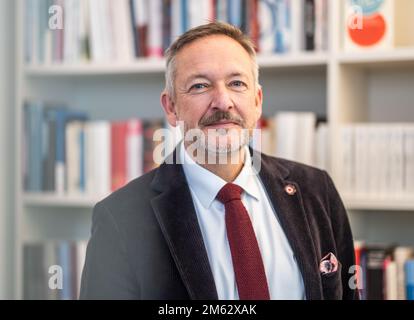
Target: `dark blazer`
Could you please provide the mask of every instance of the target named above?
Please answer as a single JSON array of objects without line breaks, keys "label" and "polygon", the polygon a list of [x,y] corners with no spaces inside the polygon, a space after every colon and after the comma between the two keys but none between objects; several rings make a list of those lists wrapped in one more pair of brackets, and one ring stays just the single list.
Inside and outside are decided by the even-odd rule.
[{"label": "dark blazer", "polygon": [[[91,237],[88,245],[85,265],[83,270],[80,299],[218,299],[217,292],[189,188],[181,164],[163,164],[160,167],[136,179],[98,203],[94,208]],[[302,275],[307,299],[356,299],[356,291],[351,289],[348,284],[351,276],[348,272],[350,266],[354,264],[354,251],[352,235],[345,209],[332,181],[326,172],[309,166],[261,154],[261,164],[260,176],[295,256]],[[320,275],[319,262],[330,251],[336,256],[342,267],[329,275]],[[284,189],[287,184],[293,184],[298,192],[290,196]],[[254,158],[260,154],[253,152]]]}]

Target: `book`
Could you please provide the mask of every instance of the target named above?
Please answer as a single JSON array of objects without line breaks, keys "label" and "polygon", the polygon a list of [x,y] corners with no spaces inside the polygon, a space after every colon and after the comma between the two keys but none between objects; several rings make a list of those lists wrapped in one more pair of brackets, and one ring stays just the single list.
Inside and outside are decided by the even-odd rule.
[{"label": "book", "polygon": [[408,260],[405,264],[406,285],[406,294],[407,300],[414,300],[414,260]]},{"label": "book", "polygon": [[345,51],[355,51],[378,50],[390,49],[394,47],[394,9],[395,11],[394,1],[390,0],[374,1],[352,0],[346,0],[344,3],[344,34],[344,47]]}]

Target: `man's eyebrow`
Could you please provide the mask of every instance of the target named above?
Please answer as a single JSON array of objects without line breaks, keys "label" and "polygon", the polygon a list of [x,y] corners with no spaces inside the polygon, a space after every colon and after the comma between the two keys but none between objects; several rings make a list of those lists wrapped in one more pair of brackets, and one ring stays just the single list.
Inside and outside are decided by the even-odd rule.
[{"label": "man's eyebrow", "polygon": [[[187,78],[187,83],[195,79],[201,78],[208,79],[209,79],[209,75],[204,73],[199,73],[191,75]],[[247,74],[243,72],[240,72],[236,71],[231,73],[227,76],[226,77],[228,78],[240,76],[245,77],[247,77]]]},{"label": "man's eyebrow", "polygon": [[247,74],[243,72],[234,72],[230,74],[229,77],[239,77],[237,76],[247,77]]},{"label": "man's eyebrow", "polygon": [[189,82],[195,79],[200,78],[208,79],[209,78],[207,74],[197,73],[199,74],[195,74],[191,75],[187,78],[186,82]]}]

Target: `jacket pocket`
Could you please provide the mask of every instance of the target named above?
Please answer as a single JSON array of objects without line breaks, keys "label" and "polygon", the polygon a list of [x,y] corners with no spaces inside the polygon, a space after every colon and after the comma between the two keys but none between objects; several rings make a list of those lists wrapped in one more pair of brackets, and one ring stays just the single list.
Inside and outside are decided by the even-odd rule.
[{"label": "jacket pocket", "polygon": [[333,272],[325,274],[321,274],[321,278],[323,291],[323,296],[325,300],[341,300],[343,297],[343,289],[341,273],[342,266],[339,263],[338,268],[335,272]]}]

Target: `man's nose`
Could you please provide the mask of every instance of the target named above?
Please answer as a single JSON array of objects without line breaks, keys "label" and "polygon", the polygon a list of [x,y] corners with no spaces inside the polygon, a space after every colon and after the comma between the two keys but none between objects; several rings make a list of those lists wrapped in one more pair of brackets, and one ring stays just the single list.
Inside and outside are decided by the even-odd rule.
[{"label": "man's nose", "polygon": [[213,93],[213,98],[211,103],[211,107],[215,109],[220,109],[218,110],[226,111],[234,107],[234,104],[231,98],[231,94],[228,88],[224,85],[219,85],[214,88]]}]

